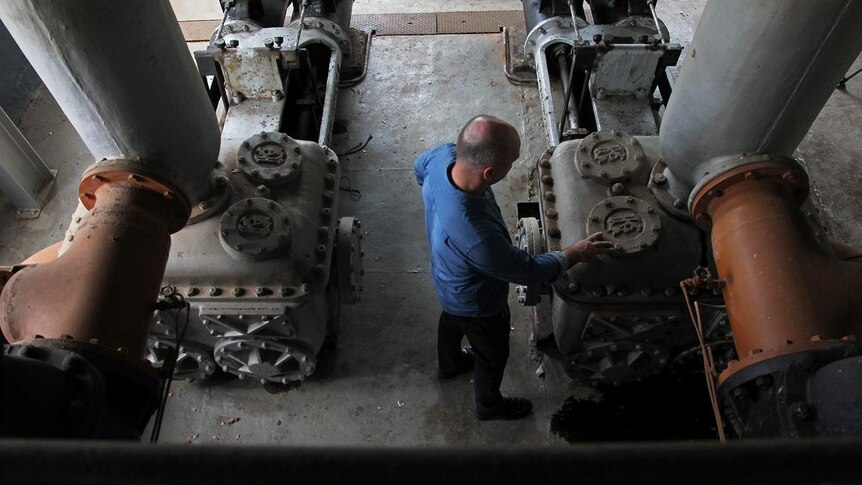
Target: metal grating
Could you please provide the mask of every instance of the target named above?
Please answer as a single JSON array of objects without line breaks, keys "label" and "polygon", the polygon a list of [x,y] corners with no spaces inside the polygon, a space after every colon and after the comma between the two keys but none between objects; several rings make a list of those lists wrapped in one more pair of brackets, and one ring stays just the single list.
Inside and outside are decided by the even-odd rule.
[{"label": "metal grating", "polygon": [[524,23],[523,11],[462,11],[460,12],[437,13],[437,34],[444,34],[498,33],[503,26],[514,26]]},{"label": "metal grating", "polygon": [[209,41],[214,31],[220,25],[220,20],[195,20],[193,21],[181,21],[179,22],[185,41],[188,42]]},{"label": "metal grating", "polygon": [[351,17],[351,27],[363,30],[369,30],[373,29],[378,36],[397,35],[427,35],[436,33],[437,21],[437,16],[433,13],[414,13],[410,14],[358,14]]}]

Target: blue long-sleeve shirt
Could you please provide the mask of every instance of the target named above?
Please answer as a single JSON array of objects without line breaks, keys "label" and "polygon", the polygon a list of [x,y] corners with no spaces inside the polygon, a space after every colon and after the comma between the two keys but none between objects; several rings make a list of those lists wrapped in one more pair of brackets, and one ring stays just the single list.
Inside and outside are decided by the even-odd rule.
[{"label": "blue long-sleeve shirt", "polygon": [[559,251],[534,256],[514,246],[490,186],[482,195],[469,194],[456,187],[450,177],[455,158],[455,145],[450,143],[438,146],[421,154],[415,161],[414,170],[417,182],[422,188],[425,211],[426,231],[431,253],[431,272],[438,297],[444,311],[457,316],[478,317],[494,315],[507,309],[508,283],[529,284],[554,281],[567,267],[566,257]]}]

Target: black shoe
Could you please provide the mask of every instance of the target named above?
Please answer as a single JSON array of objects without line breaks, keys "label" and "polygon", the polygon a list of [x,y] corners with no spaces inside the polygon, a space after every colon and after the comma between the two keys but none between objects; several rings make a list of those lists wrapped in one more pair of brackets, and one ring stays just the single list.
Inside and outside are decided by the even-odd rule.
[{"label": "black shoe", "polygon": [[503,398],[499,406],[493,411],[485,413],[476,412],[477,418],[482,421],[493,420],[515,420],[520,419],[530,414],[532,409],[532,404],[528,399],[515,397],[513,398]]},{"label": "black shoe", "polygon": [[474,365],[473,348],[468,345],[461,348],[461,363],[457,370],[450,372],[445,372],[439,371],[438,374],[440,379],[450,379],[467,372],[473,369]]}]

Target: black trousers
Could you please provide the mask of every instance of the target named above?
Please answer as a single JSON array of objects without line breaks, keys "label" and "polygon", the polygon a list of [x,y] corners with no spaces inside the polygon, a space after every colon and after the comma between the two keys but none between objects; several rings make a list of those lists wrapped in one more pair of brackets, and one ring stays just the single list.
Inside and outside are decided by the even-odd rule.
[{"label": "black trousers", "polygon": [[500,386],[509,354],[510,312],[506,310],[491,317],[461,317],[442,312],[438,323],[438,362],[440,371],[444,373],[457,372],[461,363],[461,340],[465,336],[473,348],[475,361],[474,374],[474,383],[476,411],[480,413],[487,413],[495,410],[502,400]]}]

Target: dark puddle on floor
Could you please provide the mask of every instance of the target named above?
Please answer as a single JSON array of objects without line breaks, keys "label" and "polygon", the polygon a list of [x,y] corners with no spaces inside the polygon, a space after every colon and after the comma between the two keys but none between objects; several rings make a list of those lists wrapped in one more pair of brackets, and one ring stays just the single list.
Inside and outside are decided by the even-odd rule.
[{"label": "dark puddle on floor", "polygon": [[612,388],[600,388],[602,396],[594,400],[576,400],[570,397],[551,420],[551,431],[570,442],[717,439],[716,425],[703,375],[680,376],[668,375],[659,375],[639,383],[634,383]]}]

